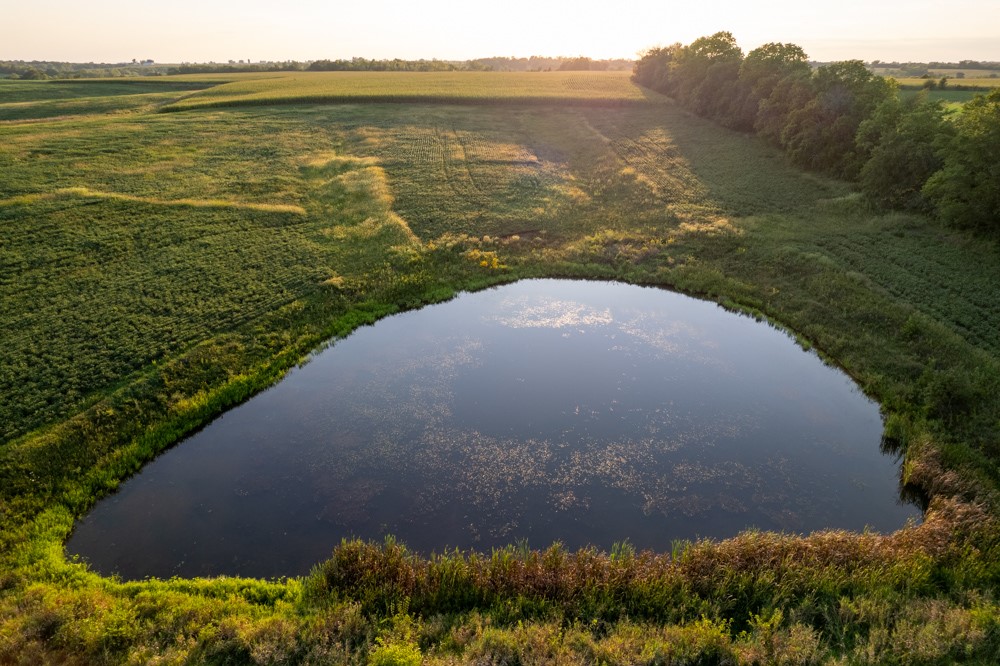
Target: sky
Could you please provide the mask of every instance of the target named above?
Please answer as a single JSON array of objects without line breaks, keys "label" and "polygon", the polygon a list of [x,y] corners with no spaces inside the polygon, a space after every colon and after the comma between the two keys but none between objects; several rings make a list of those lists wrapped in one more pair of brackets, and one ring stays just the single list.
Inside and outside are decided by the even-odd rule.
[{"label": "sky", "polygon": [[802,0],[620,0],[616,1],[480,0],[370,0],[347,2],[312,0],[173,0],[169,2],[142,0],[28,0],[7,2],[0,27],[0,60],[41,60],[112,63],[148,59],[161,63],[338,59],[350,57],[459,60],[496,56],[589,56],[595,58],[633,58],[650,47],[692,40],[722,30],[731,31],[744,51],[773,41],[799,44],[813,60],[956,61],[964,59],[1000,61],[1000,0],[846,0],[810,4]]}]

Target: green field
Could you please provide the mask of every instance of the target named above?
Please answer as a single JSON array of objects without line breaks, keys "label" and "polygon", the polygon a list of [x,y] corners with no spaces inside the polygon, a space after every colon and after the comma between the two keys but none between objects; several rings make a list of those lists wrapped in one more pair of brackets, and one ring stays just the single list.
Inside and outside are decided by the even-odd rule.
[{"label": "green field", "polygon": [[[967,81],[992,81],[993,83],[983,84],[979,83],[975,85],[997,86],[996,82],[1000,76],[1000,70],[988,69],[960,68],[931,68],[926,70],[927,76],[935,78],[948,77],[950,83],[960,84]],[[894,77],[902,81],[926,81],[922,76],[908,76],[902,69],[879,65],[869,68],[875,73],[883,76]]]},{"label": "green field", "polygon": [[977,78],[993,78],[1000,77],[1000,70],[984,68],[985,69],[965,68],[958,67],[956,68],[933,68],[929,70],[930,74],[941,76],[945,75],[954,78],[960,73],[965,75],[965,77],[976,79]]},{"label": "green field", "polygon": [[625,71],[602,72],[301,72],[273,75],[234,75],[231,83],[214,87],[167,106],[164,110],[171,111],[210,107],[310,103],[369,102],[421,102],[467,104],[500,103],[544,103],[600,105],[621,105],[662,103],[662,96],[641,88],[630,81],[630,73]]},{"label": "green field", "polygon": [[170,79],[56,81],[36,82],[0,80],[0,121],[33,119],[75,115],[88,115],[129,112],[140,110],[149,111],[178,100],[193,92],[214,85],[210,80],[184,80],[178,76]]},{"label": "green field", "polygon": [[954,110],[960,110],[963,105],[975,97],[1000,86],[1000,78],[949,78],[945,89],[936,88],[932,90],[926,90],[922,87],[930,80],[936,84],[940,79],[926,79],[914,77],[896,79],[900,86],[900,94],[905,97],[913,97],[917,95],[925,95],[928,101],[940,101],[948,108]]},{"label": "green field", "polygon": [[[198,90],[213,84],[212,79],[203,80],[181,77],[159,78],[151,77],[139,79],[103,79],[56,81],[24,81],[0,79],[0,104],[54,100],[78,100],[98,97],[123,96],[164,92]],[[219,77],[214,77],[214,82],[219,82]]]},{"label": "green field", "polygon": [[[955,78],[949,77],[947,80],[947,87],[956,88],[991,89],[1000,87],[1000,78],[982,77]],[[897,79],[901,86],[908,87],[921,87],[929,81],[933,81],[937,82],[941,78],[933,79],[926,79],[918,77],[904,77]]]},{"label": "green field", "polygon": [[942,90],[914,90],[906,89],[899,92],[903,97],[915,97],[918,95],[925,95],[928,101],[940,101],[951,107],[957,107],[971,100],[977,95],[982,94],[974,91]]},{"label": "green field", "polygon": [[[59,88],[59,83],[15,84],[20,104],[71,104],[75,110],[47,120],[41,108],[0,126],[0,663],[417,663],[842,663],[995,663],[1000,656],[1000,529],[996,525],[1000,416],[1000,249],[916,215],[871,213],[848,184],[800,171],[760,139],[720,129],[617,75],[329,74],[235,81],[202,92]],[[930,500],[924,522],[887,535],[828,532],[805,537],[750,532],[728,541],[678,545],[674,553],[505,551],[420,559],[398,545],[344,544],[308,578],[270,582],[234,579],[124,582],[98,577],[62,553],[75,519],[155,455],[212,417],[272,383],[323,341],[392,312],[451,297],[456,291],[536,276],[599,278],[667,286],[768,318],[846,369],[884,407],[888,447],[900,451],[905,486]],[[162,98],[133,105],[132,95]]]}]

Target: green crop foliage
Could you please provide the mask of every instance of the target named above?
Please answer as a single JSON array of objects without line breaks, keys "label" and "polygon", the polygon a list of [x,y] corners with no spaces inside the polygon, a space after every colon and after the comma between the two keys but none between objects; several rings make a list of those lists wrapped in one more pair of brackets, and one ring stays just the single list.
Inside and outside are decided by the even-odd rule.
[{"label": "green crop foliage", "polygon": [[[1,101],[0,200],[0,663],[629,663],[995,663],[1000,657],[1000,531],[996,522],[1000,415],[1000,258],[996,247],[913,214],[873,214],[847,183],[800,171],[762,140],[721,129],[610,75],[526,74],[509,79],[462,73],[243,78],[174,103],[185,113],[157,113],[159,103],[193,93],[168,81],[213,85],[206,77],[164,77],[166,88],[116,88],[109,84],[0,82],[19,97]],[[394,312],[449,298],[457,291],[537,276],[624,280],[682,290],[774,322],[843,367],[885,408],[888,447],[901,453],[902,484],[930,501],[925,520],[889,535],[824,532],[804,537],[748,531],[730,540],[680,544],[670,553],[521,548],[419,557],[395,542],[331,544],[331,557],[303,579],[123,581],[98,576],[62,552],[75,520],[149,460],[221,412],[272,384],[317,346]]]},{"label": "green crop foliage", "polygon": [[165,112],[198,108],[282,104],[360,102],[419,102],[465,104],[560,104],[620,106],[664,102],[664,97],[645,90],[630,81],[629,72],[604,72],[301,72],[268,76],[252,75],[233,75],[231,83],[214,87],[165,107]]},{"label": "green crop foliage", "polygon": [[190,80],[183,77],[124,79],[95,79],[60,81],[24,81],[0,79],[0,104],[61,100],[71,100],[92,102],[92,98],[101,97],[117,97],[166,92],[187,91],[199,90],[212,85],[211,81]]},{"label": "green crop foliage", "polygon": [[128,80],[110,81],[98,79],[84,81],[28,82],[0,80],[0,122],[82,115],[115,114],[142,111],[152,111],[211,85],[207,82],[168,80]]}]

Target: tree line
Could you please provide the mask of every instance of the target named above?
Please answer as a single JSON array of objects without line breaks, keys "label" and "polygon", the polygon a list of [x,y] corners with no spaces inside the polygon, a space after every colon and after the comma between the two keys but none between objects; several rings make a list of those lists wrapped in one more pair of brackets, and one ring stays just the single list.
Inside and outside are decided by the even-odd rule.
[{"label": "tree line", "polygon": [[167,73],[167,66],[144,64],[138,62],[113,64],[101,63],[76,63],[49,61],[0,61],[0,78],[31,80],[94,78],[112,78],[138,76],[161,75]]},{"label": "tree line", "polygon": [[621,59],[595,60],[587,57],[554,57],[532,56],[523,58],[505,57],[482,58],[462,61],[424,60],[376,60],[360,58],[333,60],[317,60],[308,65],[308,69],[314,71],[548,71],[552,70],[571,71],[592,71],[627,70],[632,67],[633,61]]},{"label": "tree line", "polygon": [[857,182],[865,198],[877,208],[929,212],[954,225],[1000,235],[1000,90],[977,96],[957,112],[948,112],[941,102],[929,100],[925,94],[901,98],[895,82],[871,72],[860,59],[812,66],[804,50],[794,44],[768,43],[744,55],[730,32],[720,32],[691,42],[648,50],[635,64],[632,77],[637,83],[670,96],[684,108],[736,130],[754,133],[784,150],[798,166]]},{"label": "tree line", "polygon": [[988,78],[1000,78],[997,73],[1000,68],[1000,62],[990,61],[963,60],[956,62],[947,62],[933,61],[928,63],[873,60],[870,64],[872,68],[879,70],[881,73],[896,76],[920,78],[934,78],[933,70],[937,70],[940,76],[940,70],[955,70],[957,79],[966,76],[984,76]]},{"label": "tree line", "polygon": [[602,71],[613,70],[624,71],[632,68],[633,61],[625,59],[593,59],[586,57],[556,57],[533,56],[524,58],[496,57],[458,61],[436,60],[372,59],[357,57],[346,59],[325,59],[302,62],[293,60],[276,62],[183,63],[178,65],[153,64],[152,61],[112,64],[55,62],[51,61],[0,61],[0,78],[31,80],[101,78],[187,74],[304,71],[520,71],[581,70]]},{"label": "tree line", "polygon": [[306,69],[307,63],[293,61],[258,63],[241,62],[219,63],[185,63],[178,65],[158,64],[148,61],[114,64],[102,63],[78,63],[47,61],[0,61],[0,78],[27,80],[51,80],[144,77],[183,74],[298,71]]}]

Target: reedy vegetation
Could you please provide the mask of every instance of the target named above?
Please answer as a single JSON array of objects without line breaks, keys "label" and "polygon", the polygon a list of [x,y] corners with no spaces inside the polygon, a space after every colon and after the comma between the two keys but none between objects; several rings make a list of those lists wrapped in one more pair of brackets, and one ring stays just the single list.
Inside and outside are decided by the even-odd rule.
[{"label": "reedy vegetation", "polygon": [[[995,516],[1000,412],[1000,314],[988,300],[1000,286],[997,250],[914,214],[873,215],[842,182],[800,172],[759,139],[722,130],[664,103],[618,108],[556,105],[492,107],[486,96],[475,106],[416,105],[307,106],[99,115],[0,126],[0,214],[5,232],[0,275],[4,436],[0,457],[0,663],[169,663],[490,662],[501,663],[994,663],[1000,656],[1000,547]],[[722,543],[679,544],[672,554],[636,553],[622,544],[611,553],[508,550],[418,558],[398,544],[344,543],[306,579],[270,582],[232,579],[123,582],[100,577],[65,559],[61,546],[76,517],[159,452],[228,407],[268,385],[323,341],[402,308],[446,298],[456,291],[531,276],[610,278],[675,287],[780,322],[845,367],[886,408],[888,441],[904,454],[903,481],[930,498],[925,522],[888,536],[829,532],[803,537],[749,532]]]}]

